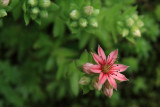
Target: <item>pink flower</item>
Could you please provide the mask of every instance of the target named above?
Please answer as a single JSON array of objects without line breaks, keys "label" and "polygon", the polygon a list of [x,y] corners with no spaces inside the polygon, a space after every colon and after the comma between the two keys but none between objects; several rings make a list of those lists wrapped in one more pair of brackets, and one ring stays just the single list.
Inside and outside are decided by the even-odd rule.
[{"label": "pink flower", "polygon": [[104,91],[103,89],[105,95],[109,97],[110,98],[112,96],[113,92],[113,87],[107,82],[106,82],[104,87]]},{"label": "pink flower", "polygon": [[117,89],[117,84],[115,80],[116,79],[120,81],[127,81],[128,79],[122,74],[120,73],[124,71],[129,67],[122,64],[114,64],[117,58],[118,53],[118,49],[115,49],[117,50],[111,52],[108,56],[107,59],[105,54],[104,52],[100,46],[98,46],[98,55],[94,53],[92,53],[92,55],[94,59],[97,64],[98,65],[92,65],[92,68],[90,70],[94,73],[100,73],[99,78],[99,84],[103,84],[102,85],[106,82],[107,78],[109,83],[116,91]]},{"label": "pink flower", "polygon": [[83,65],[83,71],[88,74],[92,74],[93,73],[90,69],[92,68],[93,64],[91,63],[87,63]]}]

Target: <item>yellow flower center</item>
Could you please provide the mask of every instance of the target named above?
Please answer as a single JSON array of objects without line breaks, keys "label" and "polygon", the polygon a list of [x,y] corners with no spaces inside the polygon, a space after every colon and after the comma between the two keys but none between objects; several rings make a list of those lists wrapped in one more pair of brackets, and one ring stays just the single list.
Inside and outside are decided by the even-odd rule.
[{"label": "yellow flower center", "polygon": [[102,67],[102,71],[105,73],[108,73],[110,71],[111,67],[111,65],[107,64],[106,64]]}]

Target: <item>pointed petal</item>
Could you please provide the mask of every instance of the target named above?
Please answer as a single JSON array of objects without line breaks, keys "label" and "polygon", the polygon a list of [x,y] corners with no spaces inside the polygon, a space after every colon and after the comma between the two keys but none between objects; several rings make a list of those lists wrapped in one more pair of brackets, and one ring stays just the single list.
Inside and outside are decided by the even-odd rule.
[{"label": "pointed petal", "polygon": [[92,53],[92,55],[94,59],[97,64],[103,64],[103,61],[101,57],[100,57],[96,54]]},{"label": "pointed petal", "polygon": [[104,84],[107,79],[107,75],[102,72],[99,77],[99,84]]},{"label": "pointed petal", "polygon": [[112,77],[120,81],[128,81],[128,80],[123,74],[119,73],[115,73],[114,75],[111,75]]},{"label": "pointed petal", "polygon": [[90,68],[91,72],[96,73],[100,73],[101,71],[102,70],[94,69],[91,68],[91,70]]},{"label": "pointed petal", "polygon": [[113,65],[110,71],[114,71],[121,72],[125,71],[129,66],[128,66],[121,64],[113,64]]},{"label": "pointed petal", "polygon": [[96,69],[101,70],[101,65],[92,65],[91,69]]},{"label": "pointed petal", "polygon": [[99,73],[103,70],[101,70],[101,65],[92,65],[91,69],[90,70],[91,72],[95,73]]},{"label": "pointed petal", "polygon": [[118,49],[115,49],[117,50],[113,51],[108,55],[107,60],[107,64],[113,64],[117,58],[118,53]]},{"label": "pointed petal", "polygon": [[99,45],[98,48],[98,54],[101,58],[102,57],[103,60],[106,61],[106,56],[103,50]]},{"label": "pointed petal", "polygon": [[108,81],[112,87],[116,90],[117,90],[117,84],[115,80],[114,81],[114,77],[113,79],[109,74],[108,79]]},{"label": "pointed petal", "polygon": [[99,82],[101,80],[104,74],[102,71],[99,76]]}]

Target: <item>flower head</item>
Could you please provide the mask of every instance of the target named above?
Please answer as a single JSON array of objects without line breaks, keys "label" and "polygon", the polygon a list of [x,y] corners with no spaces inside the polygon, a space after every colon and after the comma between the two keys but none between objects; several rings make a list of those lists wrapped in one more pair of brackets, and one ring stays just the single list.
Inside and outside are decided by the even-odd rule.
[{"label": "flower head", "polygon": [[107,79],[108,81],[112,88],[113,87],[116,91],[117,89],[117,84],[115,80],[115,79],[121,81],[127,81],[128,79],[122,74],[120,73],[124,71],[129,67],[122,64],[115,64],[115,62],[117,58],[118,53],[118,49],[115,49],[117,50],[111,52],[108,56],[107,58],[103,50],[99,45],[98,48],[98,55],[94,53],[92,53],[92,55],[94,59],[97,64],[98,65],[92,65],[91,69],[90,69],[93,73],[97,73],[101,74],[99,76],[99,84],[103,84],[102,85],[106,82]]}]

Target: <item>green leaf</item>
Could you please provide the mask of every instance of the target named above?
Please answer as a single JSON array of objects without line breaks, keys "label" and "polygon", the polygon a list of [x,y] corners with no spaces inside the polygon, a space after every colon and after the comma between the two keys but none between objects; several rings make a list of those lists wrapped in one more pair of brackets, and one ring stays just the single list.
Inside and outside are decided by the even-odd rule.
[{"label": "green leaf", "polygon": [[54,37],[63,36],[64,35],[65,27],[64,23],[60,18],[56,18],[55,23],[54,21],[53,33]]},{"label": "green leaf", "polygon": [[60,59],[60,57],[57,61],[58,66],[58,70],[56,75],[56,79],[59,80],[61,79],[64,73],[65,67],[65,60],[64,59]]},{"label": "green leaf", "polygon": [[70,71],[72,74],[70,76],[70,86],[71,90],[75,96],[77,96],[79,92],[79,78],[78,71],[76,67],[74,62],[72,62],[70,66]]},{"label": "green leaf", "polygon": [[90,35],[88,33],[84,33],[80,36],[83,36],[80,38],[79,45],[80,50],[81,49],[85,47],[87,43],[90,38]]},{"label": "green leaf", "polygon": [[30,19],[28,15],[26,14],[24,14],[24,16],[25,24],[28,25],[30,21]]},{"label": "green leaf", "polygon": [[79,60],[76,61],[77,66],[81,66],[86,63],[88,62],[88,52],[85,50],[81,55]]},{"label": "green leaf", "polygon": [[134,44],[136,44],[136,42],[134,38],[132,37],[126,37],[126,39]]},{"label": "green leaf", "polygon": [[36,19],[36,21],[35,19],[36,23],[39,23],[37,24],[41,25],[41,19]]},{"label": "green leaf", "polygon": [[50,8],[50,10],[57,11],[59,8],[59,6],[53,2],[52,1]]},{"label": "green leaf", "polygon": [[81,86],[82,91],[83,89],[83,94],[87,94],[90,90],[88,86],[82,85]]},{"label": "green leaf", "polygon": [[46,68],[44,68],[48,71],[52,69],[52,67],[53,69],[55,65],[55,61],[53,57],[54,56],[50,56],[48,59],[46,64]]},{"label": "green leaf", "polygon": [[23,3],[23,4],[22,8],[25,14],[27,11],[26,3]]}]

